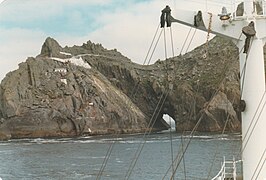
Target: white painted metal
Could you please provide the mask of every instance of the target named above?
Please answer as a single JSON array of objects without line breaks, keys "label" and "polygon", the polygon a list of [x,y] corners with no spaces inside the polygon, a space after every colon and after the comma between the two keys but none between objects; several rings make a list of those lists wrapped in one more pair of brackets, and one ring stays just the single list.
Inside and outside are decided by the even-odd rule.
[{"label": "white painted metal", "polygon": [[[216,35],[237,40],[239,37],[240,36],[242,27],[246,25],[247,24],[246,22],[238,21],[231,21],[223,22],[221,21],[219,16],[215,14],[213,14],[211,26],[211,33],[216,34]],[[178,15],[176,19],[171,22],[176,22],[187,26],[194,27],[194,16],[198,14],[197,13],[195,10],[194,12],[183,10],[178,10]],[[205,14],[203,11],[202,16],[203,14],[203,19],[205,26],[206,27],[197,27],[197,29],[199,29],[203,31],[207,31],[210,16],[209,14],[205,12]]]},{"label": "white painted metal", "polygon": [[[240,60],[240,68],[245,71],[244,75],[241,80],[242,95],[242,99],[245,100],[247,106],[245,111],[242,114],[242,137],[243,143],[242,147],[243,171],[243,176],[244,180],[261,179],[266,179],[266,164],[261,163],[266,159],[264,152],[266,148],[266,141],[265,143],[266,135],[266,109],[265,105],[266,101],[265,92],[265,75],[264,60],[263,47],[265,43],[266,31],[266,19],[257,19],[253,12],[253,1],[247,1],[244,6],[248,17],[255,22],[255,28],[257,33],[253,40],[251,40],[251,45],[248,53],[246,58],[246,54],[241,53]],[[240,50],[244,43],[238,43],[239,48]]]},{"label": "white painted metal", "polygon": [[248,16],[249,17],[250,17],[254,14],[255,10],[254,6],[253,5],[253,0],[244,0],[244,15]]},{"label": "white painted metal", "polygon": [[[226,23],[220,21],[218,16],[213,15],[211,30],[212,33],[217,35],[234,39],[240,51],[240,73],[245,69],[245,75],[241,80],[242,99],[246,101],[246,109],[242,114],[242,129],[243,145],[242,149],[243,167],[243,176],[244,180],[261,179],[266,179],[266,165],[265,161],[266,157],[266,105],[265,82],[265,74],[264,63],[263,46],[266,41],[266,16],[257,15],[254,11],[253,0],[244,0],[244,16],[234,18]],[[238,40],[240,36],[243,27],[248,25],[252,20],[255,23],[256,35],[252,38],[250,48],[248,54],[243,54],[243,50],[245,35],[242,35],[240,40]],[[173,20],[173,22],[177,22],[189,26],[194,27],[194,17],[198,12],[178,11],[178,12],[177,19]],[[207,31],[208,24],[210,16],[207,12],[206,14],[203,14],[203,20],[206,27],[198,27],[199,30]]]},{"label": "white painted metal", "polygon": [[[241,82],[242,94],[243,92],[242,98],[247,104],[246,110],[242,114],[242,126],[243,148],[243,152],[242,156],[243,160],[243,167],[244,179],[251,179],[256,170],[257,166],[260,168],[259,162],[261,158],[265,159],[266,155],[263,157],[263,153],[266,148],[266,129],[266,111],[265,76],[264,65],[263,48],[264,42],[260,39],[255,38],[252,42],[248,56],[247,61],[245,55],[241,55],[240,64],[241,69],[244,69],[245,73],[245,77],[242,78]],[[266,164],[264,164],[264,167],[258,179],[266,178]]]}]

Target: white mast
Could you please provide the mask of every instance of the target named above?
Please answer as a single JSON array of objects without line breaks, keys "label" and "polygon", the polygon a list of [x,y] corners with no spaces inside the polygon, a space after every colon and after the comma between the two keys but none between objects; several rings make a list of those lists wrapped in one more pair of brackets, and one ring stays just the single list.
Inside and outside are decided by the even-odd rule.
[{"label": "white mast", "polygon": [[[195,15],[200,15],[201,13],[195,12],[191,12],[180,10],[177,12],[178,14],[176,19],[172,18],[170,22],[177,22],[189,26],[197,28],[204,31],[208,31],[208,25],[211,18],[211,33],[221,36],[230,38],[234,40],[239,49],[240,71],[243,75],[241,78],[241,87],[242,97],[241,99],[245,101],[246,107],[242,114],[242,140],[243,176],[243,180],[250,180],[254,179],[262,180],[266,180],[266,105],[265,76],[263,47],[266,42],[266,2],[263,0],[262,10],[263,14],[258,16],[255,5],[253,0],[244,0],[243,3],[244,6],[243,15],[239,16],[233,15],[230,20],[221,21],[222,18],[214,14],[210,17],[210,13],[202,13],[202,23],[195,24]],[[246,36],[242,34],[242,28],[248,25],[252,20],[255,25],[256,34],[251,39],[249,48],[247,53],[243,53],[243,49],[245,42]],[[201,20],[200,16],[197,20]]]}]

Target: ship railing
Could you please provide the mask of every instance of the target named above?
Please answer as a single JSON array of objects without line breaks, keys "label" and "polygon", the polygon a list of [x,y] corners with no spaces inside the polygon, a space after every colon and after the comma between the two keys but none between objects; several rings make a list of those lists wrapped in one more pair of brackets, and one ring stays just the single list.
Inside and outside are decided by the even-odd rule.
[{"label": "ship railing", "polygon": [[220,170],[215,177],[214,177],[210,180],[223,180],[228,179],[235,180],[237,179],[236,164],[240,162],[241,162],[241,160],[237,161],[236,162],[234,157],[232,161],[225,160],[225,156],[223,159],[223,163],[221,164],[221,168]]}]

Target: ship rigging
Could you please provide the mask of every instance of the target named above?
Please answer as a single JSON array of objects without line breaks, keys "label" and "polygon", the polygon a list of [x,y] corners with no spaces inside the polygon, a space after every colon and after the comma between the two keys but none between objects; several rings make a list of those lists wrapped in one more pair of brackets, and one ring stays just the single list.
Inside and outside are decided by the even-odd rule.
[{"label": "ship rigging", "polygon": [[[195,29],[192,39],[195,34],[196,30],[207,31],[206,48],[203,58],[208,58],[208,43],[211,34],[231,39],[235,43],[239,50],[238,57],[240,64],[240,84],[241,98],[240,102],[242,113],[242,148],[239,153],[242,157],[242,160],[235,160],[228,162],[224,159],[221,170],[212,180],[232,179],[236,180],[236,163],[242,162],[243,166],[243,180],[266,180],[266,142],[265,144],[266,132],[264,129],[266,126],[266,101],[265,76],[263,46],[266,42],[266,2],[259,0],[246,0],[242,2],[234,2],[238,8],[236,12],[228,13],[226,7],[222,7],[221,13],[217,15],[211,12],[203,12],[199,9],[198,12],[179,10],[175,19],[171,14],[171,8],[167,5],[161,12],[160,23],[156,31],[147,55],[143,64],[149,64],[162,33],[164,36],[165,59],[168,58],[167,54],[165,29],[169,28],[171,37],[172,53],[174,57],[174,50],[171,25],[174,23],[179,23]],[[155,111],[160,111],[168,95],[173,89],[174,74],[168,74],[168,88],[161,96],[149,124],[150,129],[146,131],[143,137],[145,142],[140,144],[125,176],[125,179],[129,179],[146,142],[146,136],[150,134],[155,121],[158,115]],[[187,141],[183,144],[179,152],[175,157],[172,154],[172,162],[165,175],[162,179],[165,179],[167,174],[171,173],[171,179],[175,179],[176,170],[182,162],[187,149],[197,129],[203,118],[203,110],[195,126],[191,132]],[[107,154],[97,178],[99,180],[110,155],[114,144],[112,144],[108,150]],[[226,166],[228,163],[232,164],[230,173],[226,173]],[[138,83],[133,90],[133,96],[137,93]],[[179,53],[181,54],[184,48],[184,45]],[[158,35],[159,37],[157,41],[154,39]],[[228,117],[225,124],[226,127]],[[222,134],[225,132],[225,127]]]}]

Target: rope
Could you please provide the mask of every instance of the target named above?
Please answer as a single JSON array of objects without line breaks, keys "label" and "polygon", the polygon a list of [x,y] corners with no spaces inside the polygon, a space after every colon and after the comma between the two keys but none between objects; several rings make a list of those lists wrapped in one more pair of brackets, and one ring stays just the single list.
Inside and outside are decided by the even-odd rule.
[{"label": "rope", "polygon": [[205,42],[206,46],[204,58],[208,58],[209,57],[208,50],[208,46],[210,35],[211,30],[212,20],[213,14],[212,13],[208,13],[210,17],[209,20],[208,28],[207,35],[206,44]]}]

